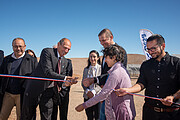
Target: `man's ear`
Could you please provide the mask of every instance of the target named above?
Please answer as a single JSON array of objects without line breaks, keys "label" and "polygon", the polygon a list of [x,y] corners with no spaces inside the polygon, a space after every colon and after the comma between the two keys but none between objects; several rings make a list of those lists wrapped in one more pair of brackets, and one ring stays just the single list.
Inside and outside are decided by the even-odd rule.
[{"label": "man's ear", "polygon": [[113,40],[113,36],[111,34],[110,38]]},{"label": "man's ear", "polygon": [[57,47],[61,46],[60,45],[60,42],[58,42]]},{"label": "man's ear", "polygon": [[165,43],[163,43],[162,45],[163,51],[165,48]]}]

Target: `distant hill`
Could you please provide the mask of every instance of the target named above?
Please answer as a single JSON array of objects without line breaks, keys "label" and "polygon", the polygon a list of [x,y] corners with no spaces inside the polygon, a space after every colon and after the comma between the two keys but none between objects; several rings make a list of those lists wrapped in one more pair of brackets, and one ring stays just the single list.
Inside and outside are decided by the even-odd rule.
[{"label": "distant hill", "polygon": [[180,58],[180,54],[174,54],[172,55]]},{"label": "distant hill", "polygon": [[127,56],[128,62],[126,63],[131,64],[142,64],[142,62],[146,60],[146,59],[145,55],[137,54],[128,54]]},{"label": "distant hill", "polygon": [[[72,61],[73,66],[74,74],[78,75],[80,72],[82,75],[84,67],[88,66],[87,65],[87,59],[89,58],[70,58]],[[145,55],[137,54],[128,54],[127,56],[128,60],[128,64],[142,64],[142,62],[146,60],[146,59]],[[101,57],[102,59],[102,56]]]},{"label": "distant hill", "polygon": [[[86,68],[87,64],[87,58],[70,58],[72,61],[74,72],[76,74],[77,74],[81,73],[81,75],[85,66]],[[127,56],[128,62],[126,63],[131,64],[139,64],[139,65],[143,63],[143,61],[147,60],[146,59],[145,55],[139,54],[128,54]],[[180,54],[174,54],[174,56],[180,57]],[[102,59],[102,56],[101,57]],[[38,59],[39,61],[39,58]]]}]

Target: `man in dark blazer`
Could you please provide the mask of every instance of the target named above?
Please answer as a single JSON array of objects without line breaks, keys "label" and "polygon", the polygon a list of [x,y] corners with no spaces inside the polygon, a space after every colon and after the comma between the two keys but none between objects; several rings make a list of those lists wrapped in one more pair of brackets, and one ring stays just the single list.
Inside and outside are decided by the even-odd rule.
[{"label": "man in dark blazer", "polygon": [[[36,59],[25,52],[26,47],[25,42],[22,38],[15,38],[12,43],[13,50],[14,52],[4,58],[2,65],[0,69],[0,73],[2,74],[21,75],[25,76],[29,76],[36,67],[37,65],[37,59]],[[3,101],[1,110],[0,115],[0,119],[8,119],[9,116],[14,105],[16,105],[17,120],[21,119],[20,118],[20,110],[22,103],[22,98],[24,91],[24,84],[26,83],[26,79],[12,78],[3,77],[5,78],[0,77],[1,82],[0,89],[0,94],[3,95]]]},{"label": "man in dark blazer", "polygon": [[[108,75],[107,71],[110,69],[105,61],[105,57],[103,56],[101,68],[102,69],[101,72],[101,76],[96,77],[92,78],[87,78],[83,80],[83,82],[84,86],[88,87],[89,86],[93,83],[98,83],[102,88],[106,82]],[[113,36],[112,32],[108,29],[104,29],[98,34],[99,40],[101,44],[104,48],[111,46],[109,45],[113,45],[115,44],[119,46],[118,44],[114,42],[113,37]],[[100,118],[101,120],[105,120],[105,115],[104,102],[101,106]],[[122,49],[124,53],[124,60],[122,64],[123,64],[125,68],[127,65],[127,54],[124,48],[120,46]]]},{"label": "man in dark blazer", "polygon": [[42,120],[52,120],[53,116],[53,109],[54,101],[57,101],[57,93],[63,93],[64,95],[65,96],[69,94],[69,90],[71,85],[77,83],[76,78],[68,75],[72,75],[72,65],[69,65],[70,61],[65,58],[64,56],[68,53],[71,48],[71,43],[69,39],[65,38],[62,38],[58,43],[57,49],[55,48],[47,48],[43,49],[41,54],[39,63],[36,69],[32,74],[32,76],[47,78],[59,79],[60,80],[65,80],[65,82],[61,82],[43,81],[34,80],[28,81],[25,92],[24,97],[23,109],[22,116],[22,120],[28,120],[35,119],[36,115],[36,108],[39,103],[40,112]]},{"label": "man in dark blazer", "polygon": [[1,49],[0,52],[0,67],[2,63],[4,58],[4,53]]},{"label": "man in dark blazer", "polygon": [[[56,101],[54,102],[53,111],[52,120],[57,120],[58,108],[59,105],[59,112],[60,110],[59,115],[60,120],[67,120],[68,111],[69,99],[69,95],[70,87],[66,87],[66,89],[61,89],[60,93],[59,91],[57,98],[58,96],[58,100],[56,103]],[[67,69],[66,76],[72,76],[73,74],[73,72],[72,63],[70,59],[66,59],[68,60],[68,65]]]},{"label": "man in dark blazer", "polygon": [[[2,63],[4,58],[4,53],[1,49],[0,52],[0,67]],[[3,97],[0,93],[0,110],[1,108],[2,103]],[[1,82],[0,80],[0,84],[1,86]]]}]

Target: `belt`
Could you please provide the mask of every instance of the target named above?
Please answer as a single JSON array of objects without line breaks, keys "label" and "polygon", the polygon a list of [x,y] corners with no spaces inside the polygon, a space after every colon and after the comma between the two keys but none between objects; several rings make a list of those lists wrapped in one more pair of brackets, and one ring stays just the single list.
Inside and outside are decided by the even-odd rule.
[{"label": "belt", "polygon": [[173,112],[179,110],[180,108],[164,108],[154,107],[148,104],[146,104],[147,106],[156,112]]}]

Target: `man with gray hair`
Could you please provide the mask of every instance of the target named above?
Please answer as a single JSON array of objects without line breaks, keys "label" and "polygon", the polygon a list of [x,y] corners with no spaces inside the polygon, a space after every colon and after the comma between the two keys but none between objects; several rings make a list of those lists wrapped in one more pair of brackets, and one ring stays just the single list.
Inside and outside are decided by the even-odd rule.
[{"label": "man with gray hair", "polygon": [[[5,57],[4,60],[0,69],[0,73],[2,74],[21,75],[25,76],[29,76],[36,67],[37,65],[37,59],[36,59],[25,52],[26,47],[25,42],[23,38],[15,38],[12,43],[13,53]],[[0,94],[4,96],[3,99],[2,106],[0,114],[0,120],[7,120],[11,112],[11,111],[15,104],[16,106],[17,120],[20,120],[22,100],[23,95],[24,91],[24,86],[26,82],[25,79],[15,78],[10,78],[4,77],[6,78],[0,78],[1,82],[0,89]]]}]

